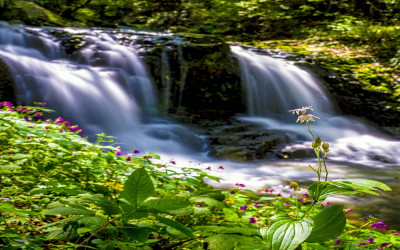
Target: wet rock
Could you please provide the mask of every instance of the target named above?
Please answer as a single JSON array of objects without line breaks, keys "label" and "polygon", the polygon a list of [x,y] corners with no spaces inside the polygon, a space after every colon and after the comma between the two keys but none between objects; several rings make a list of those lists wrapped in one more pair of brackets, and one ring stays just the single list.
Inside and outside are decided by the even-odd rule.
[{"label": "wet rock", "polygon": [[9,101],[15,104],[16,100],[14,92],[14,80],[10,71],[4,61],[0,58],[0,100],[3,101]]},{"label": "wet rock", "polygon": [[310,146],[297,144],[298,145],[290,145],[286,146],[281,150],[280,151],[281,155],[283,158],[294,159],[300,159],[314,157],[315,155],[314,149],[311,147]]}]

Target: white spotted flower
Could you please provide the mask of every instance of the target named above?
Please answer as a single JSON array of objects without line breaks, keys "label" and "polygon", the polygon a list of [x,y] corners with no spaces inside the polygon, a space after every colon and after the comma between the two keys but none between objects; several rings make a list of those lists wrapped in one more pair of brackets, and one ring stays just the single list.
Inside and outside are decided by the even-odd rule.
[{"label": "white spotted flower", "polygon": [[[295,114],[299,115],[297,121],[295,122],[298,122],[303,123],[304,121],[308,122],[309,121],[315,121],[314,118],[320,119],[317,117],[311,114],[306,114],[307,109],[309,109],[313,111],[312,106],[307,106],[309,107],[303,107],[299,109],[295,109],[291,110],[288,111],[293,113],[291,114],[297,113]],[[301,111],[301,116],[300,114]]]}]

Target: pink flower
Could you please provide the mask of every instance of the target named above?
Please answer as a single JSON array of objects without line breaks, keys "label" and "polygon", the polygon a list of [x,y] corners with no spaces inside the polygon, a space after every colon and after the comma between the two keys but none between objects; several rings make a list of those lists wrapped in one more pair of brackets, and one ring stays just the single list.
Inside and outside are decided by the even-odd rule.
[{"label": "pink flower", "polygon": [[79,133],[84,133],[84,129],[83,131],[82,129],[77,132]]},{"label": "pink flower", "polygon": [[76,155],[76,152],[74,152],[70,153],[74,156]]},{"label": "pink flower", "polygon": [[219,166],[218,169],[224,169],[224,167],[223,166]]},{"label": "pink flower", "polygon": [[268,193],[270,191],[267,189],[263,190]]},{"label": "pink flower", "polygon": [[113,173],[109,172],[107,174],[111,175]]},{"label": "pink flower", "polygon": [[321,204],[324,206],[326,206],[330,204],[330,203],[326,201]]},{"label": "pink flower", "polygon": [[203,205],[204,204],[198,203],[197,202],[196,206],[202,207]]},{"label": "pink flower", "polygon": [[119,151],[117,151],[116,154],[117,156],[121,156],[121,152]]},{"label": "pink flower", "polygon": [[253,223],[251,224],[256,223],[256,219],[254,218],[249,218],[249,223]]},{"label": "pink flower", "polygon": [[37,113],[36,112],[35,117],[39,118],[42,117],[42,113]]},{"label": "pink flower", "polygon": [[352,209],[346,209],[345,212],[351,213],[352,211]]},{"label": "pink flower", "polygon": [[170,163],[175,165],[177,163],[174,161],[170,161]]},{"label": "pink flower", "polygon": [[308,197],[310,196],[306,193],[302,194],[307,197]]},{"label": "pink flower", "polygon": [[259,215],[254,215],[254,217],[259,218]]},{"label": "pink flower", "polygon": [[27,136],[28,141],[30,139],[32,138],[29,136]]},{"label": "pink flower", "polygon": [[128,156],[126,159],[126,161],[131,161],[131,156]]},{"label": "pink flower", "polygon": [[239,207],[241,211],[242,209],[244,212],[247,208],[246,204],[245,206],[241,206]]},{"label": "pink flower", "polygon": [[61,123],[65,121],[63,118],[59,117],[55,120],[55,124]]},{"label": "pink flower", "polygon": [[300,202],[303,203],[306,201],[303,199],[301,199]]},{"label": "pink flower", "polygon": [[281,195],[280,193],[275,196],[279,197],[281,196]]},{"label": "pink flower", "polygon": [[[76,126],[71,126],[71,128],[69,129],[74,130],[79,130],[80,129],[79,126],[75,125]],[[70,124],[70,123],[69,122],[69,124]]]},{"label": "pink flower", "polygon": [[230,193],[231,194],[235,194],[236,193],[233,189]]},{"label": "pink flower", "polygon": [[253,206],[258,208],[258,204],[256,203],[251,206]]},{"label": "pink flower", "polygon": [[290,205],[289,202],[286,202],[285,205],[288,206]]},{"label": "pink flower", "polygon": [[140,153],[140,151],[136,150],[134,150],[133,153],[136,154]]},{"label": "pink flower", "polygon": [[205,169],[211,171],[211,167],[210,166]]},{"label": "pink flower", "polygon": [[13,152],[9,151],[8,154],[13,154]]},{"label": "pink flower", "polygon": [[[73,125],[69,122],[68,122],[64,124],[66,127],[70,127]],[[71,129],[72,129],[73,128],[71,128]]]},{"label": "pink flower", "polygon": [[271,206],[275,206],[275,204],[271,204]]},{"label": "pink flower", "polygon": [[29,119],[30,121],[30,118],[27,114],[26,116],[25,114],[24,119],[28,121]]},{"label": "pink flower", "polygon": [[43,122],[48,123],[51,121],[48,119],[47,119]]}]

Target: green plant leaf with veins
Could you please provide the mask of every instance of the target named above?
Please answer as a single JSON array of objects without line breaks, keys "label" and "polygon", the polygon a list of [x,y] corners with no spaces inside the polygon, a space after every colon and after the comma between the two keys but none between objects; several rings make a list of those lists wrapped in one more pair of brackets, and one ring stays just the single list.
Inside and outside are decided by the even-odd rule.
[{"label": "green plant leaf with veins", "polygon": [[296,248],[303,242],[308,238],[311,233],[313,226],[313,221],[310,219],[304,219],[300,221],[296,221],[287,215],[278,215],[271,218],[272,224],[265,233],[265,231],[261,232],[264,239],[267,243],[267,249],[276,250],[276,249],[283,250],[292,250]]},{"label": "green plant leaf with veins", "polygon": [[325,209],[313,218],[314,226],[309,237],[307,238],[306,242],[323,242],[337,237],[341,235],[346,225],[346,219],[343,212],[343,205],[336,205]]},{"label": "green plant leaf with veins", "polygon": [[137,209],[141,203],[148,198],[153,195],[155,191],[153,183],[147,172],[144,168],[139,168],[130,175],[124,186],[124,189],[122,193],[123,197],[132,205]]}]

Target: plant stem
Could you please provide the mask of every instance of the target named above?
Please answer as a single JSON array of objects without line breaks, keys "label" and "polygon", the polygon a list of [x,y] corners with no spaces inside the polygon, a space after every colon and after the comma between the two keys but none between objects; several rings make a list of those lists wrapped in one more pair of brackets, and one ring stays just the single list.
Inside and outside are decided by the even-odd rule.
[{"label": "plant stem", "polygon": [[299,221],[299,214],[298,199],[298,191],[296,188],[296,209],[297,217],[297,221]]},{"label": "plant stem", "polygon": [[310,210],[318,201],[314,200],[313,203],[303,215],[300,219],[301,220],[305,217]]},{"label": "plant stem", "polygon": [[323,158],[323,161],[326,174],[325,178],[325,182],[327,182],[328,174],[327,166],[326,165],[325,158],[327,155],[327,154],[326,152]]},{"label": "plant stem", "polygon": [[309,124],[307,119],[306,122],[308,129],[309,132],[312,136],[315,141],[315,138],[313,134],[310,129]]}]

